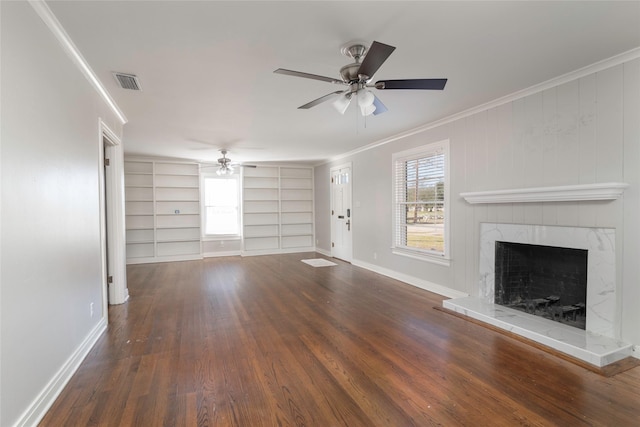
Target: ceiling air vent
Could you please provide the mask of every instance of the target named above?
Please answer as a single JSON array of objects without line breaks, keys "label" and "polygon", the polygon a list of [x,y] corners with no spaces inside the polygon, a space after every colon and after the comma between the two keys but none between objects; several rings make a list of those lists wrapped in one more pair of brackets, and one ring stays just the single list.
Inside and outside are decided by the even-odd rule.
[{"label": "ceiling air vent", "polygon": [[141,91],[141,87],[139,83],[138,79],[136,75],[128,74],[124,73],[114,72],[113,74],[115,78],[118,82],[121,87],[125,89]]}]

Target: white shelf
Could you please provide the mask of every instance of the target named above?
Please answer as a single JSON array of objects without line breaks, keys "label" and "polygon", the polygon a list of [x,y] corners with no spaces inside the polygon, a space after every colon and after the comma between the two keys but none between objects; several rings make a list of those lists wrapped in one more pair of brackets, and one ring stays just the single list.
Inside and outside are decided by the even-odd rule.
[{"label": "white shelf", "polygon": [[565,202],[580,201],[613,200],[618,199],[629,185],[625,183],[617,183],[605,183],[578,185],[546,187],[513,189],[503,190],[459,193],[469,204],[520,203],[543,202]]},{"label": "white shelf", "polygon": [[154,243],[154,235],[153,228],[148,229],[136,229],[126,230],[126,243]]},{"label": "white shelf", "polygon": [[313,235],[313,224],[309,223],[300,223],[296,224],[282,224],[281,229],[283,236],[302,235]]},{"label": "white shelf", "polygon": [[306,167],[281,167],[280,174],[281,178],[312,178],[313,174],[313,169]]},{"label": "white shelf", "polygon": [[244,238],[244,247],[245,251],[261,250],[270,249],[279,249],[279,236],[274,236],[270,237]]},{"label": "white shelf", "polygon": [[244,225],[247,226],[264,225],[268,225],[272,224],[277,225],[279,224],[279,213],[244,213]]},{"label": "white shelf", "polygon": [[127,254],[127,258],[141,258],[152,257],[154,253],[154,243],[127,243],[126,248]]},{"label": "white shelf", "polygon": [[199,176],[199,166],[195,163],[164,162],[154,162],[154,171],[155,175],[173,175],[186,176],[192,175]]},{"label": "white shelf", "polygon": [[312,181],[309,177],[308,179],[304,178],[282,178],[280,184],[282,189],[312,189]]},{"label": "white shelf", "polygon": [[177,188],[155,187],[155,196],[157,201],[199,201],[199,188]]},{"label": "white shelf", "polygon": [[245,178],[250,177],[266,177],[279,178],[279,168],[271,166],[260,166],[256,168],[245,168],[243,171],[243,175]]},{"label": "white shelf", "polygon": [[128,201],[144,201],[153,202],[153,187],[126,187],[125,200]]},{"label": "white shelf", "polygon": [[153,163],[146,161],[125,161],[124,169],[125,175],[142,174],[151,175],[153,172]]},{"label": "white shelf", "polygon": [[201,253],[201,245],[199,240],[195,241],[189,241],[159,242],[157,244],[156,255],[160,257],[183,255],[195,255]]},{"label": "white shelf", "polygon": [[313,201],[313,189],[281,189],[281,200],[304,200]]},{"label": "white shelf", "polygon": [[244,189],[278,189],[278,177],[244,177]]},{"label": "white shelf", "polygon": [[265,225],[246,225],[244,229],[244,238],[265,237],[277,237],[279,234],[279,226],[275,224],[269,224]]},{"label": "white shelf", "polygon": [[282,248],[286,249],[291,248],[304,248],[308,247],[313,246],[313,235],[304,235],[302,236],[282,236]]},{"label": "white shelf", "polygon": [[244,213],[276,213],[279,211],[278,200],[265,200],[261,201],[244,201]]},{"label": "white shelf", "polygon": [[126,211],[128,215],[153,215],[153,201],[146,200],[138,201],[130,200],[126,200]]},{"label": "white shelf", "polygon": [[277,200],[278,196],[278,188],[245,188],[243,194],[244,201],[256,201],[273,200]]},{"label": "white shelf", "polygon": [[125,176],[125,187],[136,187],[153,188],[153,176],[151,173],[143,174],[127,173]]}]

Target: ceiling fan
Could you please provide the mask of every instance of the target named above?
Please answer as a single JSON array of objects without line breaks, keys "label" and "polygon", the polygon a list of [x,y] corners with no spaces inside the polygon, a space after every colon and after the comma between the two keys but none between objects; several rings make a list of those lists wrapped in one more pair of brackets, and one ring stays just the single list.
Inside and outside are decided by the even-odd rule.
[{"label": "ceiling fan", "polygon": [[[234,171],[234,167],[241,167],[256,168],[256,165],[251,165],[245,164],[233,163],[231,159],[227,157],[228,152],[225,148],[220,150],[222,157],[217,159],[217,165],[216,175],[231,175]],[[207,167],[212,167],[215,165],[204,166]]]},{"label": "ceiling fan", "polygon": [[285,69],[279,68],[274,73],[287,75],[323,81],[330,83],[348,86],[345,90],[336,91],[316,99],[297,108],[307,109],[333,99],[333,105],[343,115],[355,95],[362,114],[366,116],[372,114],[377,115],[387,111],[385,105],[368,88],[373,88],[381,90],[397,89],[424,90],[443,90],[447,82],[446,78],[427,79],[378,80],[374,84],[370,83],[375,73],[396,48],[373,40],[369,49],[362,42],[351,42],[341,48],[341,53],[356,61],[341,68],[339,79]]}]

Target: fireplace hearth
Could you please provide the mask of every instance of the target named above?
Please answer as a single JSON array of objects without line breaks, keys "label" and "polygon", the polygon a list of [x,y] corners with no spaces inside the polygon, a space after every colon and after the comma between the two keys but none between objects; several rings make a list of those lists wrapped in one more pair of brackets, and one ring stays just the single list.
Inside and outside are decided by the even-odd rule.
[{"label": "fireplace hearth", "polygon": [[587,265],[588,251],[581,249],[496,241],[495,246],[495,303],[507,307],[582,329],[586,328]]}]

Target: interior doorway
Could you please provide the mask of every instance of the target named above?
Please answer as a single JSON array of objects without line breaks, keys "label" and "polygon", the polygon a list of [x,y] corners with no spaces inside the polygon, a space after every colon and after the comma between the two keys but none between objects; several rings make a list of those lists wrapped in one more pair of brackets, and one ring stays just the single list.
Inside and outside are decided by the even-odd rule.
[{"label": "interior doorway", "polygon": [[124,210],[123,155],[120,139],[100,120],[100,196],[101,238],[103,265],[103,314],[106,318],[108,304],[123,304],[128,298],[126,283],[126,264]]},{"label": "interior doorway", "polygon": [[352,262],[352,223],[353,219],[352,202],[352,178],[351,163],[330,168],[330,177],[331,183],[330,187],[331,201],[331,256],[348,262]]}]

